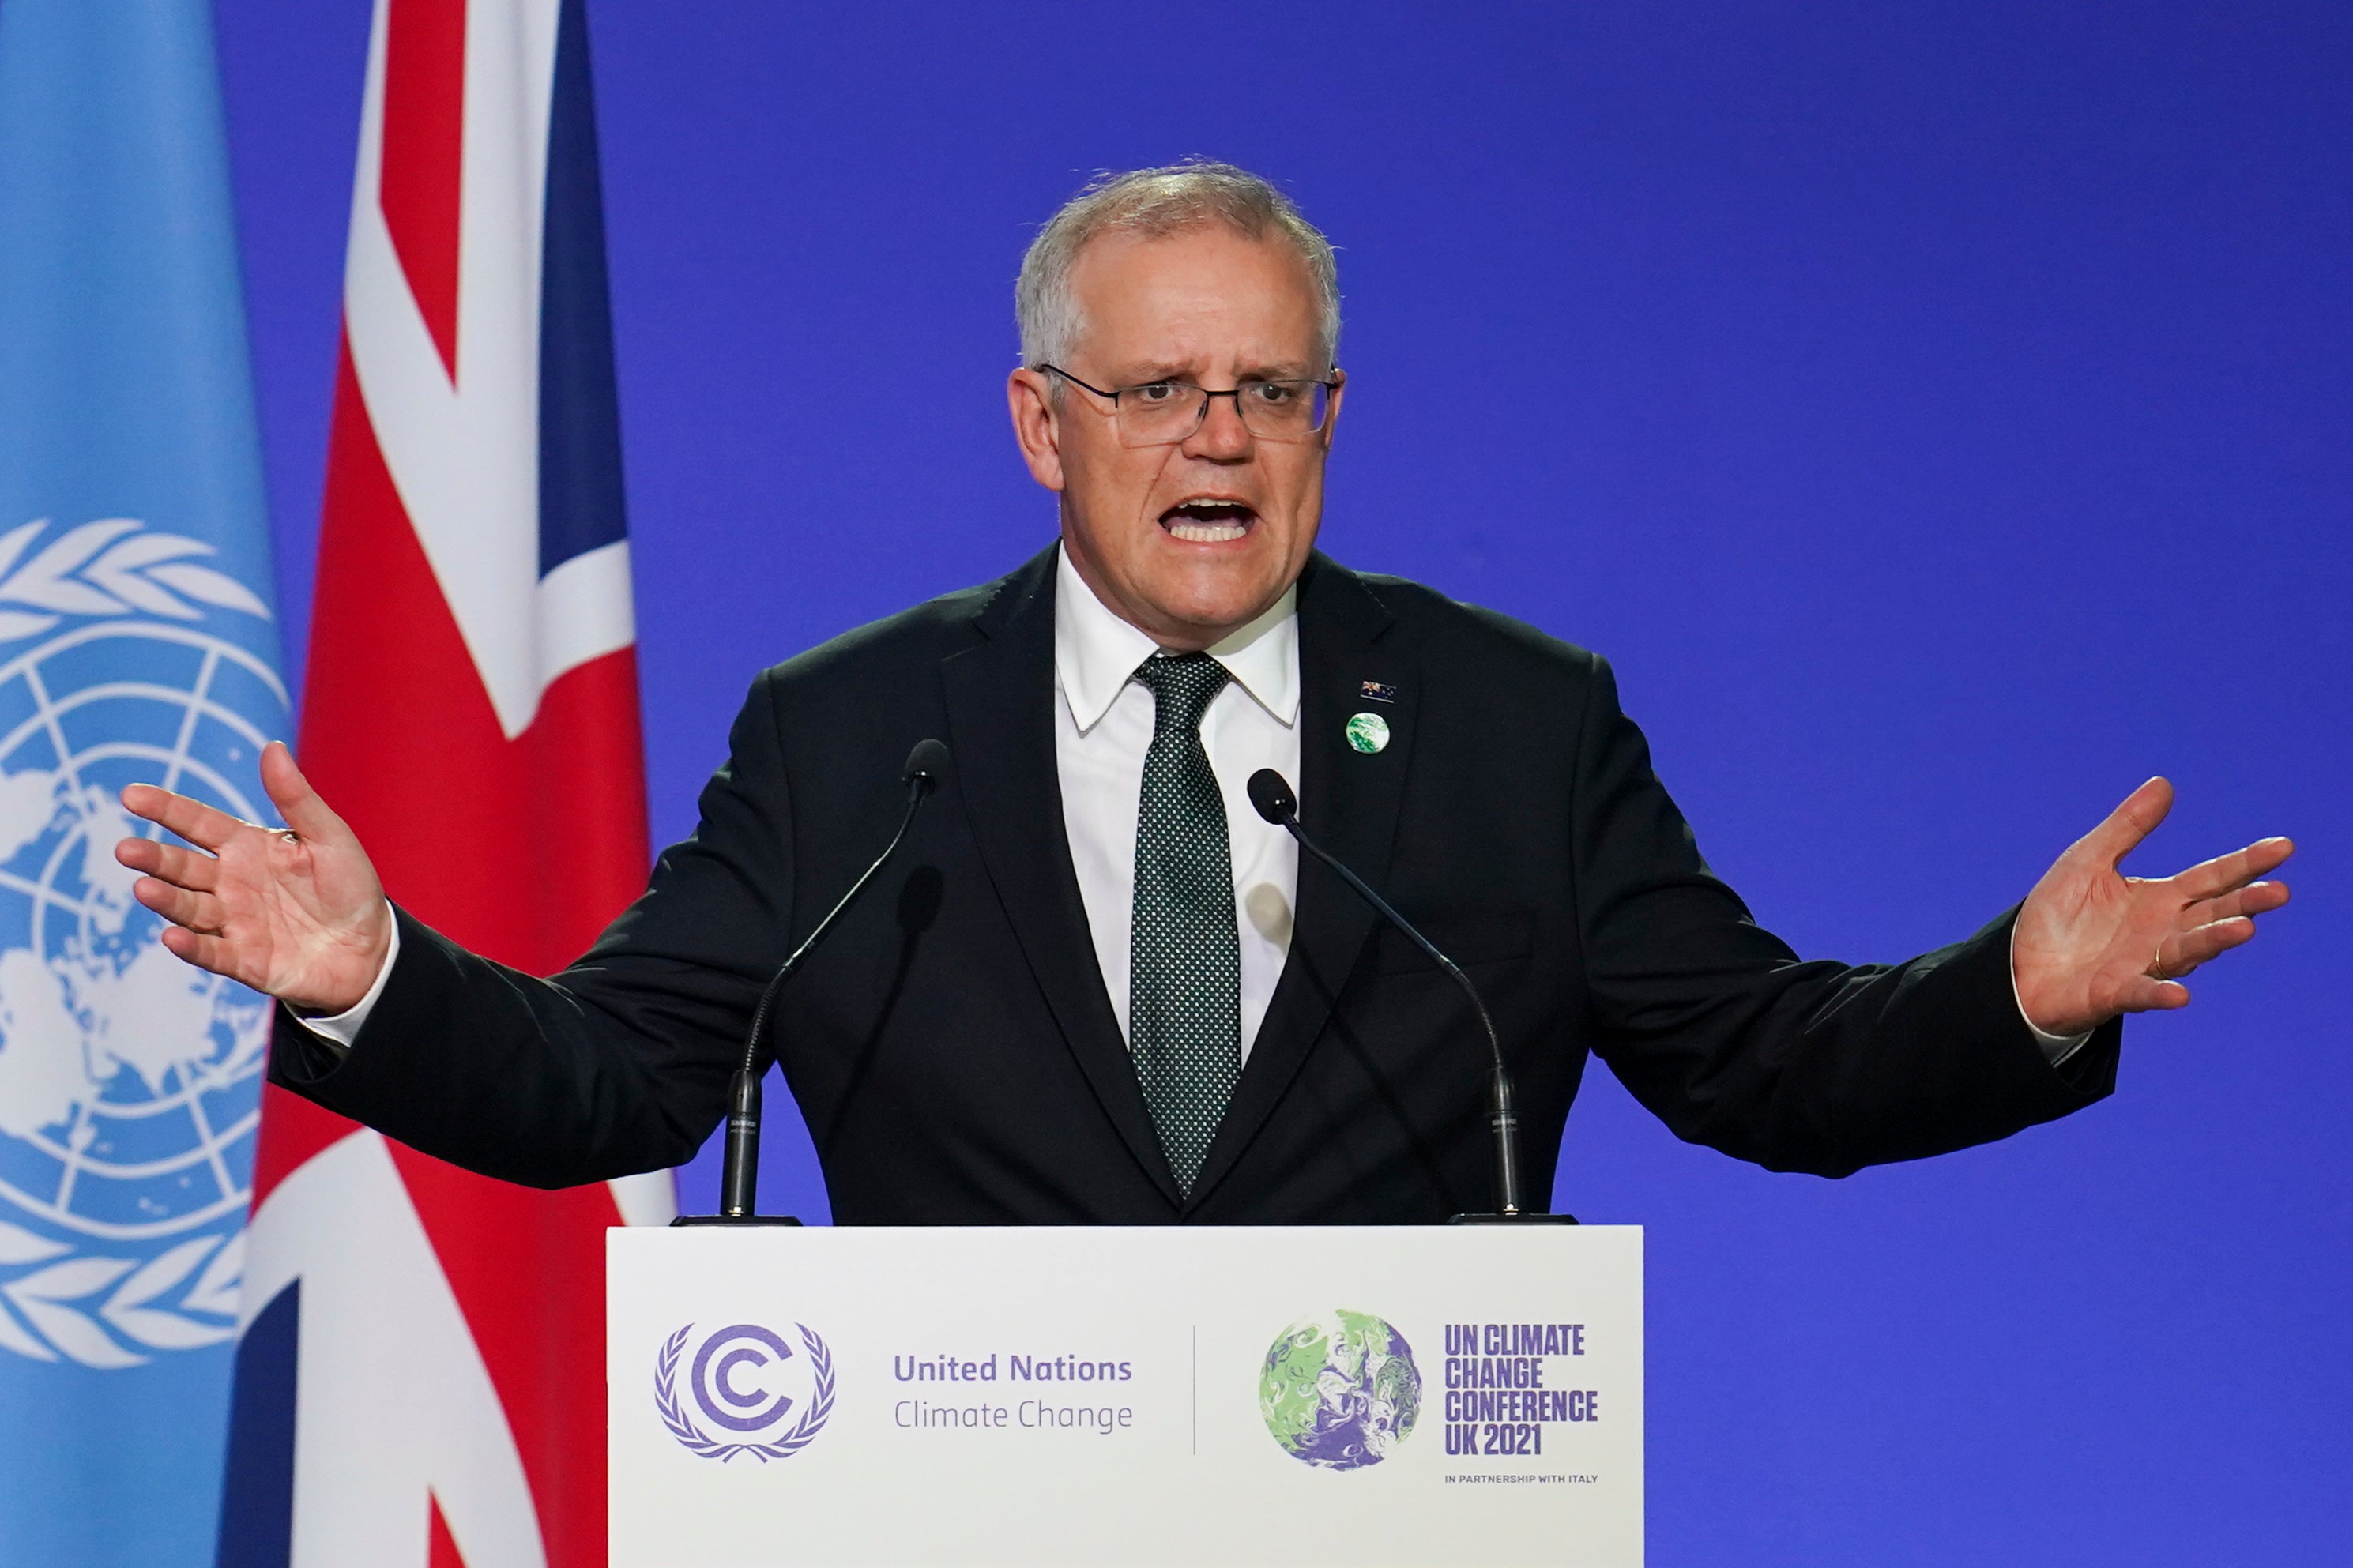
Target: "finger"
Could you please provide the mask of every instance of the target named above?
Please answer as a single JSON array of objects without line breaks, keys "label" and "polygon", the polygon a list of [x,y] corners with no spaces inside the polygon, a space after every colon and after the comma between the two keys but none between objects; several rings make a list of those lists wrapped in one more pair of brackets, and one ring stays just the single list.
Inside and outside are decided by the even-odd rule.
[{"label": "finger", "polygon": [[132,885],[133,897],[143,906],[176,925],[203,933],[218,933],[226,915],[219,899],[208,893],[193,892],[152,877],[143,877]]},{"label": "finger", "polygon": [[2170,879],[2186,897],[2193,900],[2211,898],[2243,885],[2274,870],[2289,858],[2295,847],[2284,837],[2263,839],[2240,850],[2208,860],[2179,872]]},{"label": "finger", "polygon": [[2184,975],[2216,956],[2252,939],[2256,931],[2253,921],[2242,917],[2214,921],[2165,940],[2159,947],[2158,972],[2167,976]]},{"label": "finger", "polygon": [[172,925],[164,928],[161,934],[161,944],[182,961],[237,981],[247,978],[237,963],[235,951],[223,938]]},{"label": "finger", "polygon": [[216,850],[239,829],[249,825],[193,799],[155,786],[142,784],[126,786],[120,796],[124,808],[134,816],[155,824],[204,848]]},{"label": "finger", "polygon": [[260,776],[265,788],[290,828],[306,840],[348,837],[348,827],[311,785],[295,763],[289,748],[281,742],[271,742],[265,747],[260,759]]},{"label": "finger", "polygon": [[2290,902],[2289,888],[2283,882],[2255,882],[2210,900],[2198,900],[2184,907],[2183,924],[2192,927],[2227,919],[2267,913]]},{"label": "finger", "polygon": [[2187,1005],[2191,998],[2187,987],[2173,980],[2159,980],[2147,976],[2137,976],[2125,987],[2117,1004],[2119,1011],[2132,1013],[2158,1010],[2173,1010]]},{"label": "finger", "polygon": [[2076,846],[2112,868],[2164,820],[2173,801],[2174,790],[2168,780],[2156,776],[2135,790],[2097,826]]},{"label": "finger", "polygon": [[216,889],[222,863],[211,855],[155,840],[133,837],[117,843],[114,858],[123,866],[183,888],[199,891],[212,891]]}]

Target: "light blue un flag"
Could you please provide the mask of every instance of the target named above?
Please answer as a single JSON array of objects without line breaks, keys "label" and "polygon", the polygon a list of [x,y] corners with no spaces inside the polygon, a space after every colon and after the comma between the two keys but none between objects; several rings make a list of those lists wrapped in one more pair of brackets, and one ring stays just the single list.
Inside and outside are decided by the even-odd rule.
[{"label": "light blue un flag", "polygon": [[115,800],[126,782],[158,782],[249,818],[267,816],[255,769],[260,743],[287,731],[269,550],[208,0],[0,0],[0,1561],[17,1568],[174,1568],[212,1560],[242,1247],[268,1016],[259,997],[187,969],[165,952],[110,848],[132,827]]}]

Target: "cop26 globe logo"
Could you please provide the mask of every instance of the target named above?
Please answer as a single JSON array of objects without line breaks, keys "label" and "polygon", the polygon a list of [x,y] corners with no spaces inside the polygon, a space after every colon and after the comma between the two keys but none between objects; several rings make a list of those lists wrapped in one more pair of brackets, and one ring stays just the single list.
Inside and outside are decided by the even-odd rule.
[{"label": "cop26 globe logo", "polygon": [[1378,1316],[1343,1309],[1293,1323],[1271,1346],[1261,1371],[1260,1408],[1271,1436],[1285,1453],[1310,1466],[1341,1470],[1359,1469],[1388,1458],[1412,1434],[1421,1405],[1422,1382],[1409,1345],[1395,1327]]},{"label": "cop26 globe logo", "polygon": [[259,995],[185,965],[159,944],[162,921],[132,899],[133,876],[111,858],[115,841],[147,827],[121,811],[117,795],[130,782],[161,784],[250,820],[268,812],[254,783],[259,747],[285,726],[288,698],[268,658],[269,608],[251,588],[204,563],[211,546],[123,518],[53,530],[44,520],[0,534],[0,1349],[27,1358],[115,1370],[232,1337],[269,1013]]},{"label": "cop26 globe logo", "polygon": [[691,1453],[725,1462],[746,1453],[764,1462],[797,1454],[818,1435],[831,1415],[835,1397],[835,1372],[831,1353],[824,1340],[806,1325],[794,1325],[800,1345],[798,1352],[778,1332],[756,1323],[736,1323],[705,1334],[689,1360],[695,1326],[690,1322],[667,1338],[657,1355],[654,1383],[655,1411],[670,1435]]}]

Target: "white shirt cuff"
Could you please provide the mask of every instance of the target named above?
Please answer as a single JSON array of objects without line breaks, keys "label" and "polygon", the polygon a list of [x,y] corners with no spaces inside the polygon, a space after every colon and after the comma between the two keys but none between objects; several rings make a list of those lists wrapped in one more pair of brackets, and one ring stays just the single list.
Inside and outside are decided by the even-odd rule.
[{"label": "white shirt cuff", "polygon": [[2051,1035],[2037,1026],[2026,1013],[2018,991],[2014,952],[2015,929],[2013,925],[2010,970],[2013,990],[2013,1000],[2021,1017],[2033,1036],[2048,1063],[2054,1068],[2061,1066],[2089,1039],[2091,1031],[2069,1037]]},{"label": "white shirt cuff", "polygon": [[[400,952],[400,939],[397,920],[394,916],[386,955],[369,989],[353,1007],[333,1016],[310,1017],[294,1015],[307,1030],[347,1049],[352,1046],[382,994]],[[389,918],[393,915],[387,901],[386,913]]]}]

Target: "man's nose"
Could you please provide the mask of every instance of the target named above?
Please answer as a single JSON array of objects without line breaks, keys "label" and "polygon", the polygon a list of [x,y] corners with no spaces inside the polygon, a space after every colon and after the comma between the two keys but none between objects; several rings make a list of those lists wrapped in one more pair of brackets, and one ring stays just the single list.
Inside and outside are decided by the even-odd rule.
[{"label": "man's nose", "polygon": [[1187,456],[1232,462],[1250,456],[1255,440],[1240,416],[1236,399],[1229,395],[1209,396],[1202,419],[1184,447]]}]

